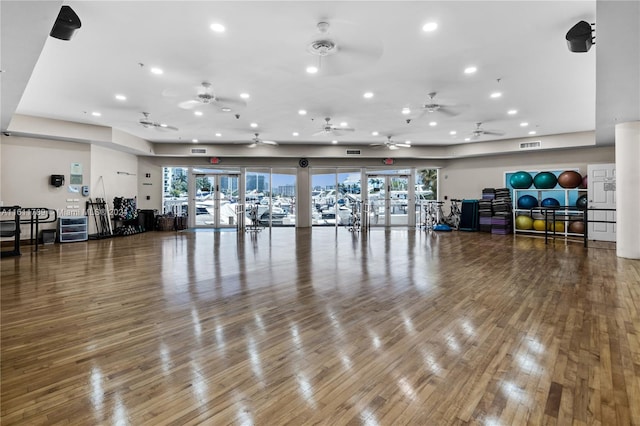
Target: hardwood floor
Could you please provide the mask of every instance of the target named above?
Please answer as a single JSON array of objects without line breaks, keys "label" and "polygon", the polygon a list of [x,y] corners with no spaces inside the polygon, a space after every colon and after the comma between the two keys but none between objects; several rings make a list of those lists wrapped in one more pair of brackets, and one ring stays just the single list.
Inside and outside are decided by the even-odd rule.
[{"label": "hardwood floor", "polygon": [[333,425],[558,424],[640,425],[640,262],[617,258],[614,250],[583,248],[581,244],[556,241],[546,246],[542,239],[461,232],[434,234],[404,229],[353,235],[344,228],[285,229],[249,234],[213,231],[152,233],[85,243],[59,244],[1,261],[1,425],[28,424],[241,425],[320,424]]}]

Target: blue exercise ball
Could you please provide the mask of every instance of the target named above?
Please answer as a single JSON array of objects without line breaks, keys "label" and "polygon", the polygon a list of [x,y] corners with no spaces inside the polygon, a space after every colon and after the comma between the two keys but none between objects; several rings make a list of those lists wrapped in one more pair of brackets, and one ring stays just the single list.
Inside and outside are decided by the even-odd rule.
[{"label": "blue exercise ball", "polygon": [[542,200],[540,204],[542,208],[543,207],[558,207],[560,206],[560,202],[556,199],[552,197],[550,197]]},{"label": "blue exercise ball", "polygon": [[519,209],[529,209],[534,208],[538,206],[538,201],[536,197],[529,195],[523,195],[518,198],[517,205]]}]

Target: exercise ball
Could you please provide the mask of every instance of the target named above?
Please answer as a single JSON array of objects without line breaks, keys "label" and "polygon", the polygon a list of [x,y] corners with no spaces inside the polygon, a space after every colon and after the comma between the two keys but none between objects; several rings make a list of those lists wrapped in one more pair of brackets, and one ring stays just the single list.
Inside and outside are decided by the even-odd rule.
[{"label": "exercise ball", "polygon": [[563,188],[576,188],[581,185],[583,180],[582,176],[578,172],[574,171],[563,171],[557,178],[557,183]]},{"label": "exercise ball", "polygon": [[533,182],[533,179],[529,173],[525,171],[519,171],[515,173],[510,177],[510,183],[513,189],[526,189],[530,187]]},{"label": "exercise ball", "polygon": [[582,180],[581,188],[585,188],[584,189],[588,188],[588,179],[587,175],[585,175]]},{"label": "exercise ball", "polygon": [[584,223],[581,221],[571,221],[569,225],[568,230],[570,233],[583,234],[584,234]]},{"label": "exercise ball", "polygon": [[557,178],[553,173],[549,172],[540,172],[534,177],[533,182],[535,187],[539,189],[551,189],[555,187],[557,183]]},{"label": "exercise ball", "polygon": [[540,204],[541,207],[558,207],[560,206],[560,202],[557,199],[550,197],[542,200],[542,201]]},{"label": "exercise ball", "polygon": [[544,231],[546,227],[545,220],[539,219],[533,221],[533,229],[537,231]]},{"label": "exercise ball", "polygon": [[585,194],[578,197],[578,199],[576,201],[576,206],[578,210],[585,210],[587,207],[587,195]]},{"label": "exercise ball", "polygon": [[557,221],[555,223],[551,222],[550,224],[549,222],[549,231],[558,232],[564,232],[565,227],[563,222]]},{"label": "exercise ball", "polygon": [[538,199],[530,195],[523,195],[518,198],[517,205],[519,209],[529,209],[534,208],[538,206]]},{"label": "exercise ball", "polygon": [[516,229],[524,230],[528,230],[532,229],[533,225],[533,220],[531,217],[524,215],[520,215],[516,217],[515,221]]}]

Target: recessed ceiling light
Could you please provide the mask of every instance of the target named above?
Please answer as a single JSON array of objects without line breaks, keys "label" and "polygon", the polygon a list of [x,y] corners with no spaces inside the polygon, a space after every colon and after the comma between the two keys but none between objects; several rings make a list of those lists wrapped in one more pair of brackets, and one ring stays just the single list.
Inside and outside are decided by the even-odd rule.
[{"label": "recessed ceiling light", "polygon": [[341,122],[340,125],[342,127],[347,127],[348,125],[348,123],[346,122]]},{"label": "recessed ceiling light", "polygon": [[224,107],[220,109],[222,110],[220,111],[225,112],[231,112],[231,108],[227,107]]},{"label": "recessed ceiling light", "polygon": [[411,113],[411,112],[410,108],[406,107],[404,108],[403,108],[401,112],[402,112],[402,114],[406,115]]},{"label": "recessed ceiling light", "polygon": [[501,92],[494,92],[492,93],[491,93],[490,97],[496,99],[494,98],[499,98],[503,95],[502,94]]},{"label": "recessed ceiling light", "polygon": [[534,135],[538,132],[534,131],[529,131],[528,134],[530,135]]},{"label": "recessed ceiling light", "polygon": [[379,132],[378,131],[374,131],[370,134],[373,136],[378,136],[379,134]]},{"label": "recessed ceiling light", "polygon": [[318,72],[318,68],[315,66],[309,66],[306,68],[306,72],[310,74],[314,74]]},{"label": "recessed ceiling light", "polygon": [[430,127],[431,125],[432,127],[437,125],[437,122],[433,121],[429,123]]},{"label": "recessed ceiling light", "polygon": [[365,92],[363,95],[364,98],[369,99],[373,97],[374,95],[374,93],[372,92]]},{"label": "recessed ceiling light", "polygon": [[214,23],[210,25],[210,29],[215,32],[218,33],[222,33],[226,31],[226,30],[225,26],[219,23]]},{"label": "recessed ceiling light", "polygon": [[530,124],[527,122],[521,122],[520,125],[522,127],[526,127]]},{"label": "recessed ceiling light", "polygon": [[203,114],[203,112],[201,111],[196,111],[195,110],[194,115],[198,116],[202,116]]},{"label": "recessed ceiling light", "polygon": [[307,113],[307,111],[303,109],[300,109],[298,112],[299,115],[306,115]]},{"label": "recessed ceiling light", "polygon": [[250,94],[246,93],[241,93],[240,96],[242,99],[248,99],[250,98]]},{"label": "recessed ceiling light", "polygon": [[122,101],[124,101],[128,98],[124,95],[120,94],[116,94],[115,97],[115,99]]},{"label": "recessed ceiling light", "polygon": [[221,137],[223,135],[220,133],[215,133],[216,138],[217,137]]},{"label": "recessed ceiling light", "polygon": [[332,140],[332,144],[336,144],[339,142],[336,140]]},{"label": "recessed ceiling light", "polygon": [[198,143],[198,139],[192,139],[193,144],[194,143]]},{"label": "recessed ceiling light", "polygon": [[293,132],[292,135],[295,136],[299,136],[299,133],[297,132]]},{"label": "recessed ceiling light", "polygon": [[434,22],[430,22],[423,25],[422,30],[425,32],[430,32],[435,30],[438,28],[438,24]]},{"label": "recessed ceiling light", "polygon": [[468,137],[464,139],[464,140],[468,142],[468,141],[472,140]]},{"label": "recessed ceiling light", "polygon": [[409,145],[413,142],[410,140],[405,140],[405,142],[404,143]]},{"label": "recessed ceiling light", "polygon": [[258,126],[258,124],[256,123],[250,123],[250,127],[255,128],[259,127]]},{"label": "recessed ceiling light", "polygon": [[477,71],[477,67],[473,66],[468,66],[470,67],[465,68],[464,73],[467,74],[472,74],[476,72]]},{"label": "recessed ceiling light", "polygon": [[448,133],[451,135],[456,135],[457,133],[457,131],[453,130]]},{"label": "recessed ceiling light", "polygon": [[507,114],[512,115],[513,115],[517,114],[518,111],[514,109],[512,109],[508,111]]},{"label": "recessed ceiling light", "polygon": [[150,69],[150,72],[154,74],[159,75],[163,74],[163,70],[159,68],[155,67],[154,67]]},{"label": "recessed ceiling light", "polygon": [[91,114],[96,117],[100,117],[101,115],[101,113],[96,111],[92,112]]}]

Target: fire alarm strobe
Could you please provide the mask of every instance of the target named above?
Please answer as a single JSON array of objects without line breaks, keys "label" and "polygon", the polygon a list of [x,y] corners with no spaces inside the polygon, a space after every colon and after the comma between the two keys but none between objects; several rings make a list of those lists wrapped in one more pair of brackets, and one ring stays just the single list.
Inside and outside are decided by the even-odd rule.
[{"label": "fire alarm strobe", "polygon": [[305,168],[309,166],[309,160],[306,158],[301,158],[299,161],[299,165],[301,168]]}]

